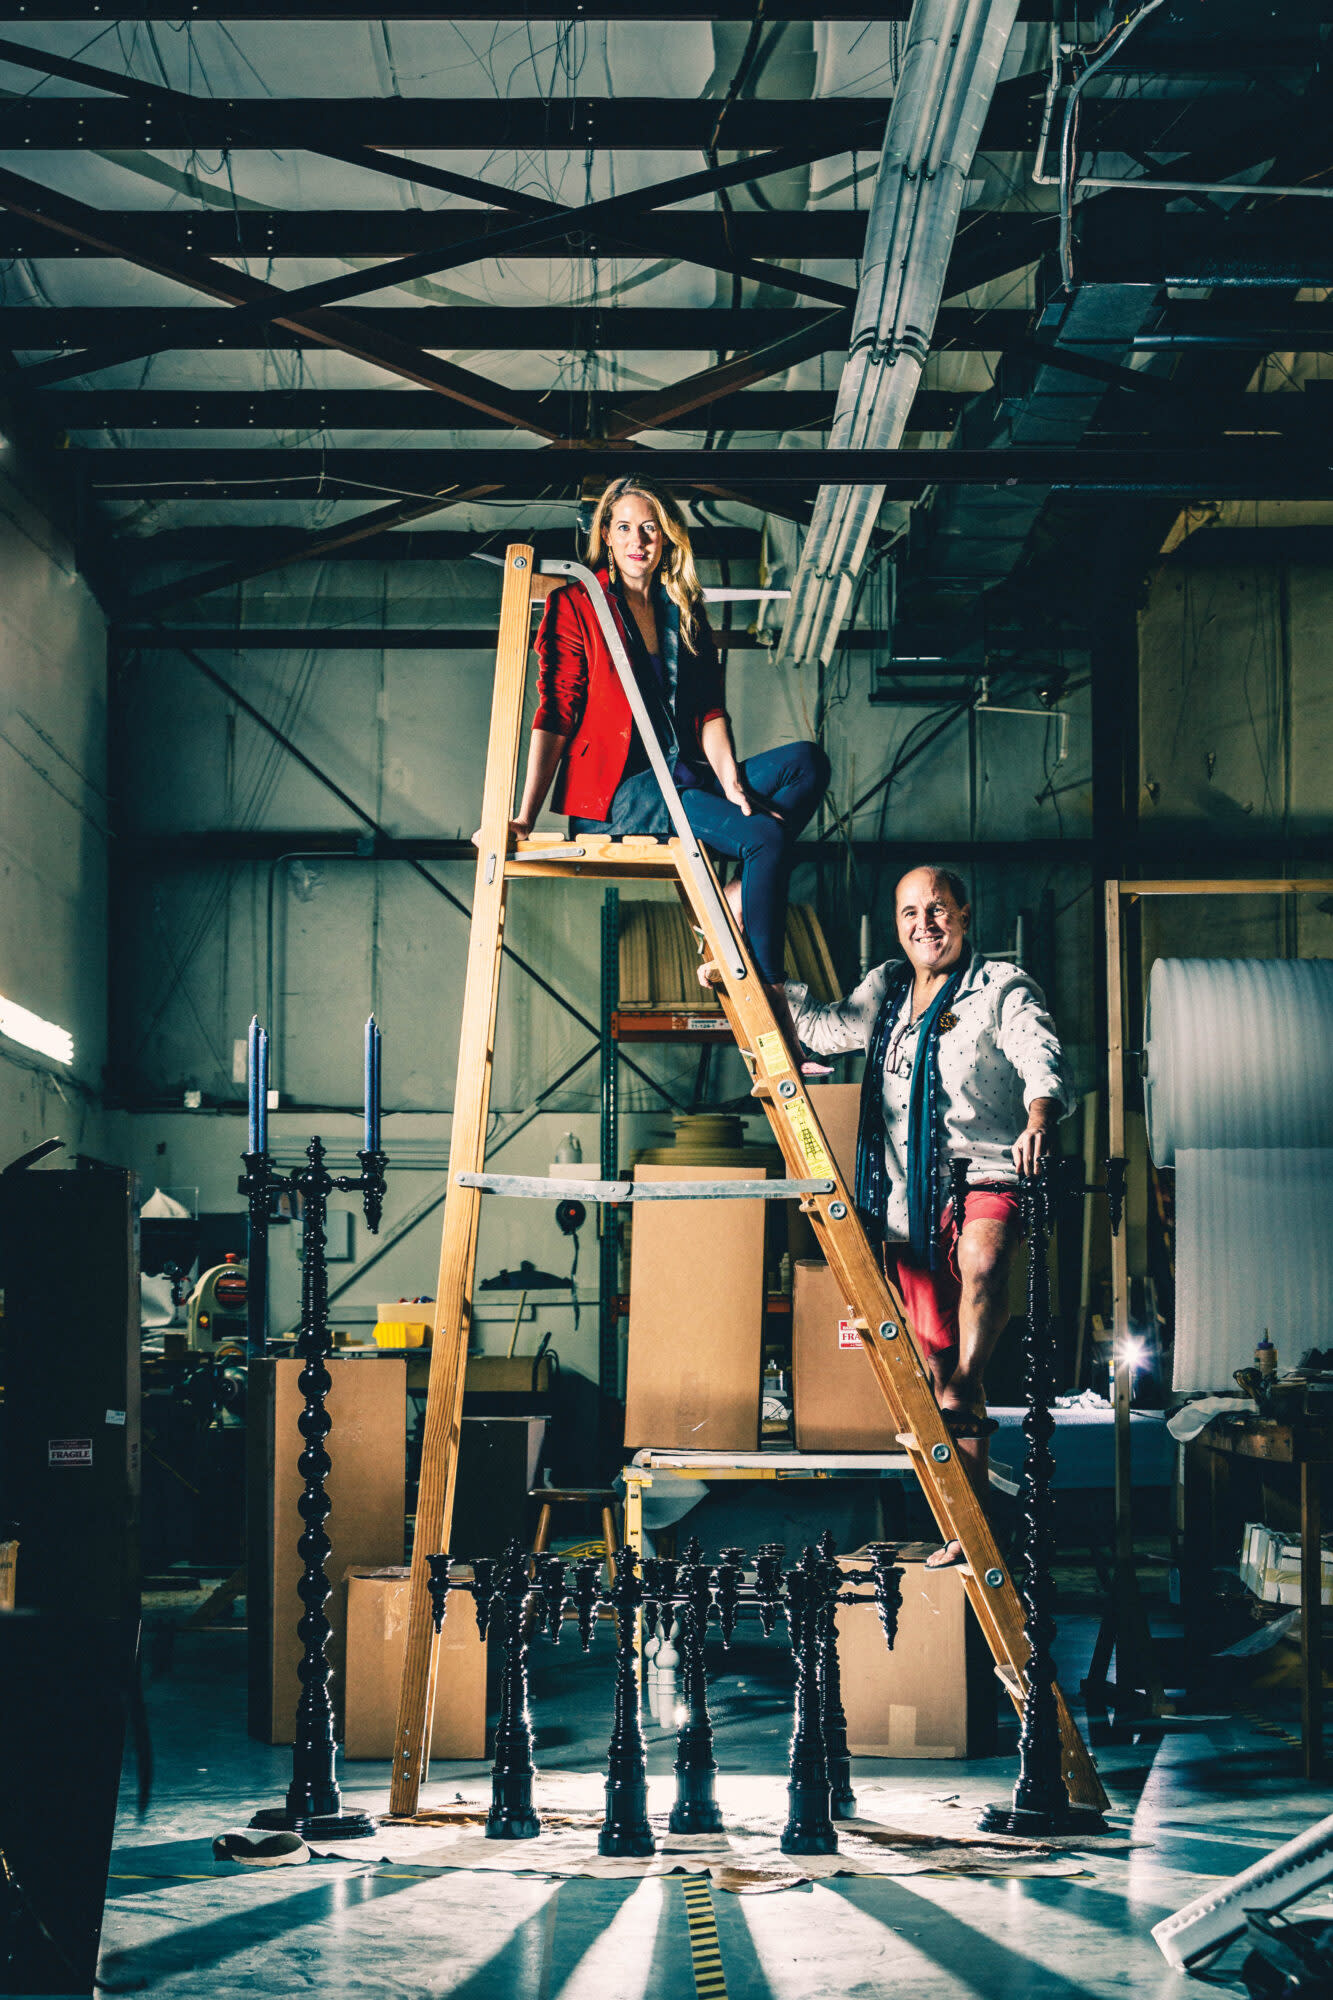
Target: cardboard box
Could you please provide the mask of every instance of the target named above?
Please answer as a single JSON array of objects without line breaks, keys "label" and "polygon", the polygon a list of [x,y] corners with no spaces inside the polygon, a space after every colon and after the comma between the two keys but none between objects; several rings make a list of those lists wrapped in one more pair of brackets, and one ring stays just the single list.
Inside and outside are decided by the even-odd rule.
[{"label": "cardboard box", "polygon": [[[924,1563],[932,1544],[906,1544],[899,1551],[904,1568],[902,1608],[895,1647],[889,1652],[874,1604],[838,1607],[838,1645],[849,1748],[853,1755],[898,1759],[984,1757],[994,1753],[998,1683],[988,1648],[967,1602],[958,1568],[927,1570]],[[843,1568],[855,1567],[856,1557],[842,1558]]]},{"label": "cardboard box", "polygon": [[[666,1201],[635,1207],[632,1237],[625,1443],[630,1450],[646,1447],[755,1451],[759,1442],[764,1285],[765,1202],[729,1201]],[[639,1166],[636,1180],[764,1180],[763,1167],[742,1168]]]},{"label": "cardboard box", "polygon": [[533,1509],[527,1497],[536,1480],[549,1419],[544,1416],[464,1417],[461,1422],[451,1539],[453,1548],[471,1558],[477,1555],[500,1555],[513,1538],[527,1548]]},{"label": "cardboard box", "polygon": [[[860,1084],[816,1084],[809,1086],[809,1100],[839,1172],[849,1192],[854,1192],[857,1130],[859,1120]],[[788,1206],[788,1250],[794,1265],[801,1260],[822,1260],[822,1253],[818,1240],[808,1219],[794,1202]]]},{"label": "cardboard box", "polygon": [[[297,1423],[305,1401],[297,1383],[303,1364],[298,1359],[265,1357],[249,1363],[247,1622],[249,1631],[249,1733],[272,1743],[291,1743],[300,1688],[297,1667],[303,1649],[295,1628],[304,1612],[297,1589],[303,1566],[296,1544],[303,1527],[297,1504],[304,1482],[297,1465],[302,1443]],[[324,1568],[334,1586],[325,1608],[333,1631],[327,1651],[334,1670],[334,1702],[340,1702],[346,1594],[335,1582],[351,1564],[375,1568],[400,1563],[405,1548],[406,1369],[400,1358],[356,1358],[333,1355],[328,1363],[332,1384],[325,1404],[330,1418],[327,1534],[333,1547]]]},{"label": "cardboard box", "polygon": [[[1300,1605],[1302,1597],[1301,1562],[1301,1540],[1256,1523],[1246,1523],[1244,1530],[1240,1568],[1241,1581],[1260,1600],[1291,1606]],[[1320,1602],[1325,1606],[1333,1605],[1333,1552],[1327,1538],[1322,1538]]]},{"label": "cardboard box", "polygon": [[[345,1760],[392,1758],[408,1619],[410,1571],[403,1566],[350,1569],[345,1576],[346,1652],[344,1747]],[[478,1634],[472,1598],[460,1592],[449,1596],[439,1649],[430,1756],[450,1760],[479,1760],[485,1757],[487,1647]]]},{"label": "cardboard box", "polygon": [[893,1424],[870,1362],[852,1322],[854,1316],[831,1269],[824,1262],[802,1261],[795,1266],[793,1277],[793,1384],[795,1439],[799,1451],[891,1451],[897,1449]]}]

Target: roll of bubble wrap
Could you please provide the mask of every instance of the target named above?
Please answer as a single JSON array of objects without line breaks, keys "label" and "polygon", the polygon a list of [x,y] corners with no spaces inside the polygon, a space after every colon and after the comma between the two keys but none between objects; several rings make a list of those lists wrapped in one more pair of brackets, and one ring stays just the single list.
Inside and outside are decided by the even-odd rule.
[{"label": "roll of bubble wrap", "polygon": [[1286,1367],[1312,1345],[1327,1345],[1325,1319],[1333,1282],[1333,964],[1327,961],[1167,960],[1153,965],[1146,1022],[1148,1140],[1155,1164],[1176,1169],[1176,1280],[1173,1388],[1180,1393],[1231,1389],[1234,1370],[1252,1364],[1255,1344],[1267,1327]]},{"label": "roll of bubble wrap", "polygon": [[1251,1149],[1333,1148],[1333,961],[1160,959],[1152,966],[1145,1029],[1149,1067],[1145,1089],[1149,1146],[1158,1167],[1174,1166],[1177,1151],[1227,1147]]}]

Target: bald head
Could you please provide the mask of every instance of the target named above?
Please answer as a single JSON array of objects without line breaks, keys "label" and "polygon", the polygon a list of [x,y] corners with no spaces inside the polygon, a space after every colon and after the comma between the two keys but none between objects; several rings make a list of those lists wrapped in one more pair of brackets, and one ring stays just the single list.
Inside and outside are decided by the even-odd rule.
[{"label": "bald head", "polygon": [[929,864],[911,870],[900,879],[896,889],[896,917],[899,942],[918,973],[948,973],[961,956],[970,920],[966,886],[954,872]]}]

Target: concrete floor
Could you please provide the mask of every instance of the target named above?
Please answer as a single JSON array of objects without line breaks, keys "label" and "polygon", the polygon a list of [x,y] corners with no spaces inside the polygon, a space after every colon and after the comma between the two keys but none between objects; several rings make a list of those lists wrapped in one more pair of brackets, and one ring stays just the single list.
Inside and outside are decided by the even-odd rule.
[{"label": "concrete floor", "polygon": [[[596,1882],[324,1862],[262,1872],[212,1864],[210,1836],[281,1800],[290,1774],[289,1753],[250,1742],[244,1730],[244,1636],[238,1631],[183,1635],[147,1693],[158,1767],[153,1800],[140,1820],[128,1773],[117,1829],[103,1941],[102,1977],[109,1989],[226,2000],[263,1993],[448,1995],[473,2000],[690,2000],[695,1992],[681,1878]],[[851,1878],[751,1897],[712,1892],[727,1990],[732,2000],[844,2000],[910,1987],[914,2000],[976,1995],[988,2000],[1155,2000],[1192,1990],[1164,1964],[1149,1928],[1215,1878],[1231,1875],[1333,1808],[1333,1792],[1306,1787],[1292,1746],[1235,1719],[1097,1748],[1118,1823],[1141,1844],[1123,1855],[1093,1855],[1078,1879]],[[789,1654],[747,1645],[716,1680],[714,1708],[724,1810],[727,1773],[783,1769]],[[608,1656],[537,1653],[533,1688],[542,1766],[552,1770],[602,1769],[609,1702]],[[865,1761],[864,1777],[901,1783],[904,1803],[957,1796],[965,1809],[1008,1794],[1014,1781],[1013,1730],[1005,1725],[1006,1755],[987,1763]],[[378,1811],[387,1805],[387,1767],[360,1763],[342,1772],[346,1799]],[[1075,1687],[1093,1635],[1090,1619],[1070,1618],[1062,1631],[1064,1684]],[[424,1804],[486,1774],[484,1765],[434,1766]],[[672,1739],[649,1729],[651,1770],[670,1770]],[[1290,1704],[1268,1710],[1292,1725]]]}]

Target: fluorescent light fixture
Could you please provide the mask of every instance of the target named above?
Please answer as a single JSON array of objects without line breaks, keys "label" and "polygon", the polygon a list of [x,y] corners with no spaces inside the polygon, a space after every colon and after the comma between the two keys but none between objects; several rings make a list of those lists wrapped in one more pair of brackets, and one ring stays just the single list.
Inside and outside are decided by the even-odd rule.
[{"label": "fluorescent light fixture", "polygon": [[72,1063],[74,1048],[72,1035],[65,1029],[47,1021],[14,1002],[0,995],[0,1034],[24,1046],[64,1064]]}]

